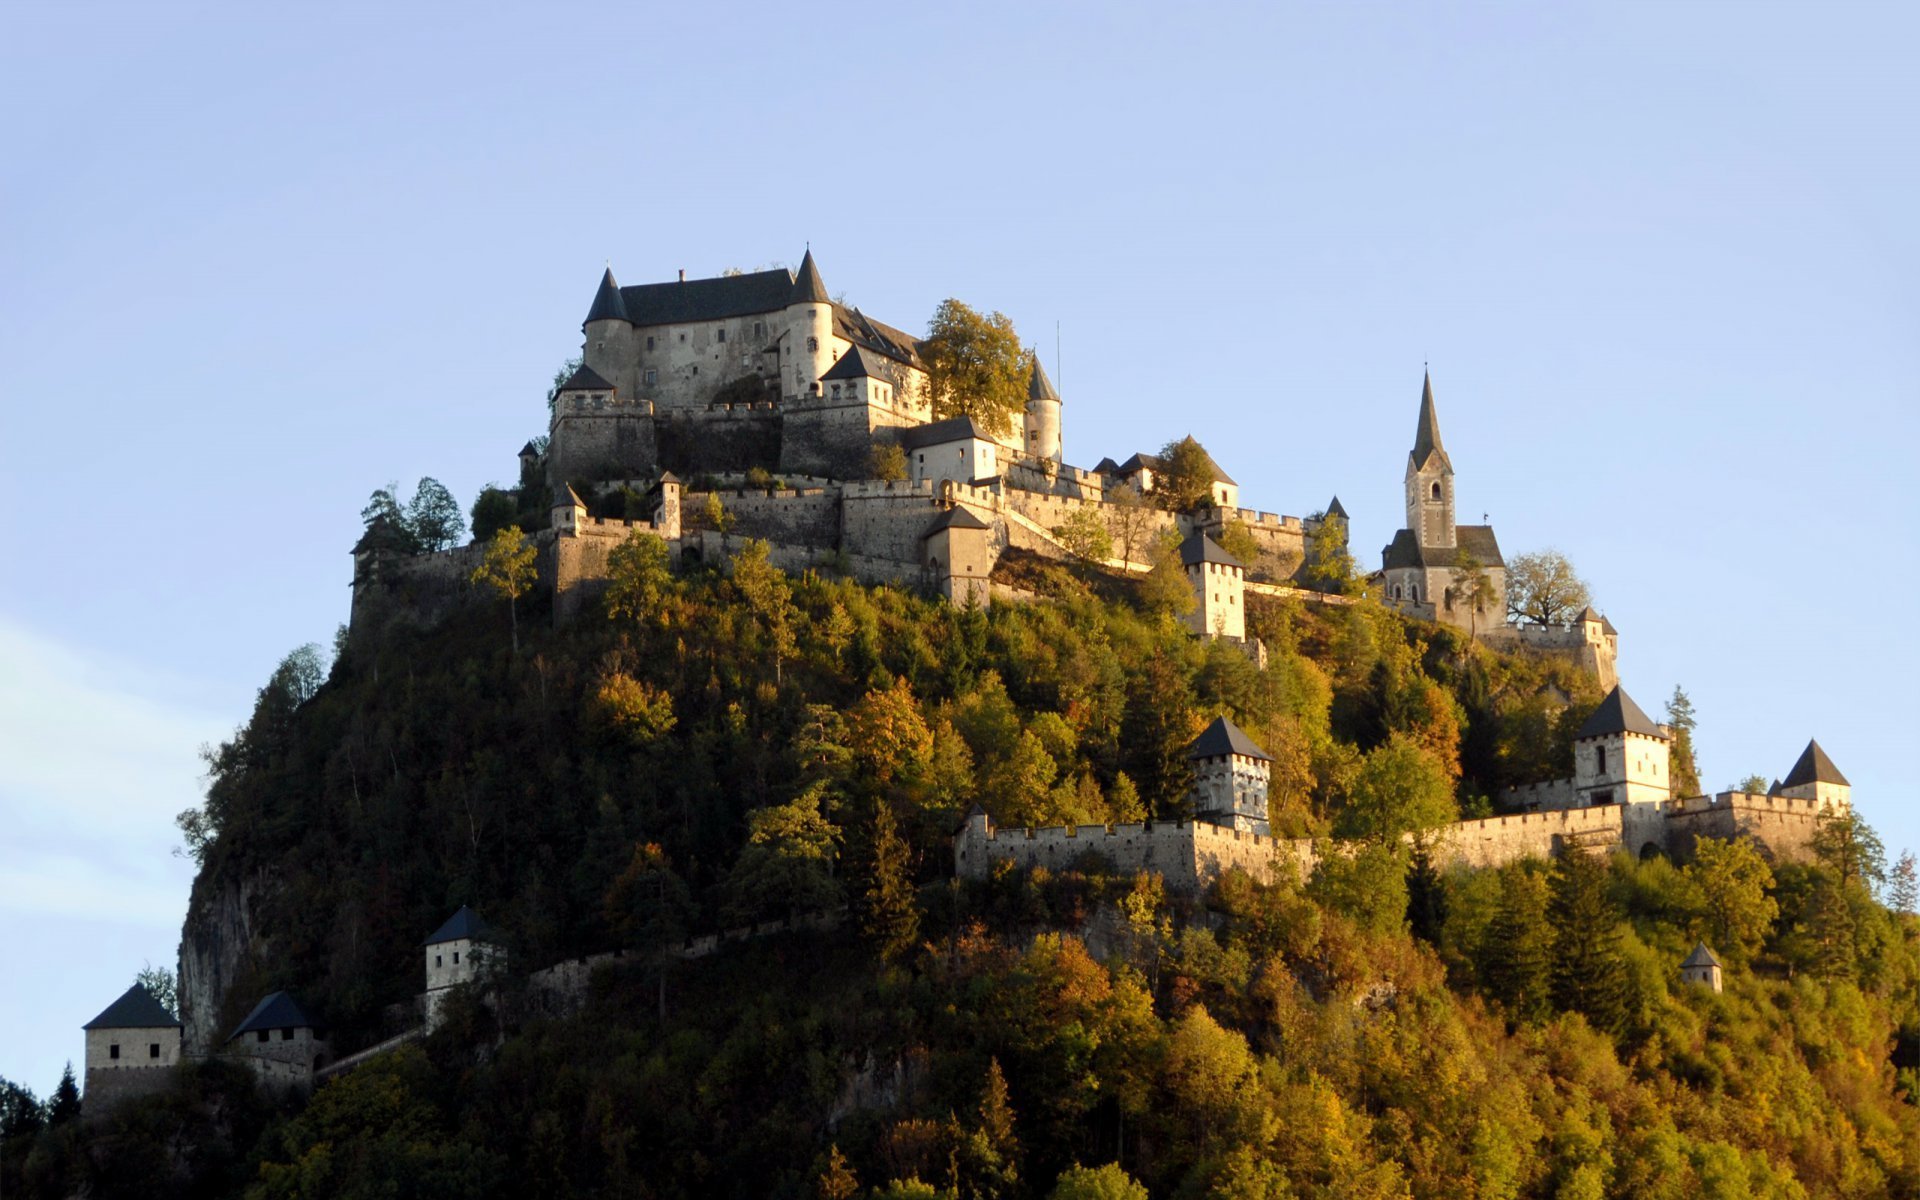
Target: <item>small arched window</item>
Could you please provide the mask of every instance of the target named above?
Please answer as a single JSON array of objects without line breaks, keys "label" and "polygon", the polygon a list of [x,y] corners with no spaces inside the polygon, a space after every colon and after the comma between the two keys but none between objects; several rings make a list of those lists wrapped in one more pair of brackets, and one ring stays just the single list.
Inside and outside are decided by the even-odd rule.
[{"label": "small arched window", "polygon": [[1442,499],[1442,491],[1440,482],[1436,481],[1431,486],[1431,498],[1436,501]]}]

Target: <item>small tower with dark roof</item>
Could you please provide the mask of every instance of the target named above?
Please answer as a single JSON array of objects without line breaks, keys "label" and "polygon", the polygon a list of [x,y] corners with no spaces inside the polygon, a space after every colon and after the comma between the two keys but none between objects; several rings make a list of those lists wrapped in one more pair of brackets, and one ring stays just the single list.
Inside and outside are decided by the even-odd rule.
[{"label": "small tower with dark roof", "polygon": [[1579,806],[1655,803],[1671,799],[1670,759],[1672,732],[1654,722],[1620,687],[1615,687],[1577,730],[1574,741],[1574,793]]},{"label": "small tower with dark roof", "polygon": [[1220,637],[1242,642],[1245,638],[1244,587],[1245,566],[1204,533],[1196,531],[1181,543],[1179,550],[1181,562],[1197,600],[1187,619],[1190,630],[1204,637]]},{"label": "small tower with dark roof", "polygon": [[1721,963],[1703,941],[1698,943],[1694,949],[1680,965],[1680,974],[1684,984],[1709,988],[1716,993],[1721,993],[1723,985]]},{"label": "small tower with dark roof", "polygon": [[179,1063],[182,1050],[182,1023],[138,982],[85,1026],[85,1095],[89,1111],[97,1115],[103,1102],[111,1103],[129,1095],[145,1093],[165,1086],[165,1070]]},{"label": "small tower with dark roof", "polygon": [[1195,819],[1241,831],[1265,835],[1269,833],[1268,798],[1271,757],[1225,715],[1218,716],[1189,747],[1188,757],[1193,771],[1190,797]]},{"label": "small tower with dark roof", "polygon": [[1810,741],[1787,775],[1777,786],[1777,795],[1817,802],[1821,807],[1843,812],[1850,810],[1850,784],[1816,740]]},{"label": "small tower with dark roof", "polygon": [[1449,550],[1456,546],[1454,495],[1454,471],[1441,439],[1429,373],[1424,379],[1414,442],[1405,473],[1407,526],[1422,551],[1431,548]]},{"label": "small tower with dark roof", "polygon": [[238,1057],[268,1086],[310,1088],[314,1074],[331,1060],[331,1051],[325,1028],[288,992],[279,990],[263,998],[228,1037],[225,1052]]},{"label": "small tower with dark roof", "polygon": [[564,537],[575,536],[588,520],[588,507],[569,483],[562,482],[555,488],[550,513],[550,525],[557,535]]},{"label": "small tower with dark roof", "polygon": [[498,964],[500,952],[486,923],[466,905],[462,906],[423,942],[426,987],[422,998],[426,1024],[430,1030],[438,1024],[440,1008],[450,988],[478,981],[488,968]]},{"label": "small tower with dark roof", "polygon": [[991,593],[990,576],[994,558],[991,542],[991,526],[963,505],[956,503],[942,509],[922,535],[923,562],[936,588],[952,603],[959,606],[989,607]]},{"label": "small tower with dark roof", "polygon": [[634,332],[622,291],[613,276],[609,267],[604,273],[582,327],[584,337],[582,363],[609,381],[605,386],[610,390],[616,383],[625,384],[628,394],[633,394],[633,379],[620,379],[624,370],[629,375],[634,361],[633,344]]},{"label": "small tower with dark roof", "polygon": [[1024,418],[1024,452],[1034,459],[1057,464],[1063,461],[1062,420],[1062,400],[1043,368],[1037,351],[1032,356]]},{"label": "small tower with dark roof", "polygon": [[818,397],[821,393],[821,380],[834,363],[834,307],[809,248],[795,277],[786,312],[786,353],[782,355],[783,394],[804,398]]}]

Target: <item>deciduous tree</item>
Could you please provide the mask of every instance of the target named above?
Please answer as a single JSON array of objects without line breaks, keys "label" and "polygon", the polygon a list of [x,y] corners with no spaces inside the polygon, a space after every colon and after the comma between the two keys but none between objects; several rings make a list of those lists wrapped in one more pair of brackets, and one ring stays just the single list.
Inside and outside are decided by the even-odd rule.
[{"label": "deciduous tree", "polygon": [[515,492],[488,483],[478,494],[471,510],[471,525],[474,541],[486,542],[499,530],[515,523],[518,512],[518,500]]},{"label": "deciduous tree", "polygon": [[1152,497],[1158,507],[1174,512],[1186,512],[1211,503],[1213,499],[1213,487],[1218,471],[1212,458],[1196,439],[1189,435],[1164,445],[1159,456],[1160,464],[1153,474]]},{"label": "deciduous tree", "polygon": [[429,552],[442,550],[458,544],[465,531],[466,525],[456,500],[444,486],[431,477],[422,477],[407,508],[407,522],[422,549]]},{"label": "deciduous tree", "polygon": [[775,669],[776,685],[784,683],[783,664],[797,652],[797,638],[794,627],[799,615],[792,604],[792,589],[784,571],[770,562],[770,545],[762,539],[750,539],[732,561],[732,581],[762,625]]},{"label": "deciduous tree", "polygon": [[1113,544],[1128,569],[1145,543],[1154,518],[1140,490],[1132,484],[1124,483],[1108,489],[1104,494],[1104,507]]},{"label": "deciduous tree", "polygon": [[615,620],[638,622],[660,615],[662,601],[673,585],[667,546],[660,537],[635,528],[608,556],[608,584],[605,601],[609,617]]},{"label": "deciduous tree", "polygon": [[1111,535],[1101,514],[1094,507],[1082,506],[1074,510],[1062,524],[1054,528],[1053,534],[1069,552],[1081,560],[1103,560],[1112,556],[1113,544]]},{"label": "deciduous tree", "polygon": [[731,920],[754,920],[773,910],[795,914],[837,906],[841,896],[833,871],[841,833],[820,811],[818,792],[810,791],[785,804],[763,808],[748,816],[749,837],[728,879],[725,912]]},{"label": "deciduous tree", "polygon": [[518,654],[517,629],[517,599],[532,588],[536,578],[535,564],[537,549],[516,525],[497,532],[488,543],[481,563],[470,573],[470,582],[489,588],[508,602],[513,653]]},{"label": "deciduous tree", "polygon": [[929,324],[928,337],[922,346],[936,418],[969,416],[991,437],[1004,438],[1015,432],[1024,411],[1031,361],[1010,319],[1001,313],[981,314],[957,299],[942,301]]},{"label": "deciduous tree", "polygon": [[1684,872],[1701,890],[1702,909],[1697,931],[1736,965],[1745,965],[1760,948],[1780,912],[1771,892],[1774,885],[1773,871],[1748,839],[1727,840],[1703,838],[1696,840],[1693,859]]},{"label": "deciduous tree", "polygon": [[1303,575],[1304,582],[1315,590],[1337,595],[1356,595],[1364,588],[1364,580],[1348,546],[1347,522],[1337,514],[1323,514],[1318,518],[1308,537],[1308,549]]},{"label": "deciduous tree", "polygon": [[1507,603],[1509,620],[1516,624],[1540,626],[1563,625],[1591,603],[1590,591],[1569,560],[1557,550],[1547,549],[1518,556],[1507,565]]}]

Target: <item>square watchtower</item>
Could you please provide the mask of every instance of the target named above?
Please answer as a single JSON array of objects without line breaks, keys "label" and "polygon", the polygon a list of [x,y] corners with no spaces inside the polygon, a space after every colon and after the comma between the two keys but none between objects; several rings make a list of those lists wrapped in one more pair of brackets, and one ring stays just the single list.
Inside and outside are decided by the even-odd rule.
[{"label": "square watchtower", "polygon": [[1218,716],[1190,746],[1188,756],[1192,766],[1191,800],[1195,818],[1239,831],[1268,835],[1268,797],[1271,757],[1225,716]]}]

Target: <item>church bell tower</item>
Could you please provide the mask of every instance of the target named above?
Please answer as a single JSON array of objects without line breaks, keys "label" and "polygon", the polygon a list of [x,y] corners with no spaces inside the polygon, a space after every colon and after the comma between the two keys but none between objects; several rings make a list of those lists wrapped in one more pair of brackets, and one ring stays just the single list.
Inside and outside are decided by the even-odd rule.
[{"label": "church bell tower", "polygon": [[1422,549],[1453,549],[1457,546],[1454,498],[1454,472],[1441,440],[1429,373],[1424,382],[1415,440],[1405,473],[1407,526]]}]

